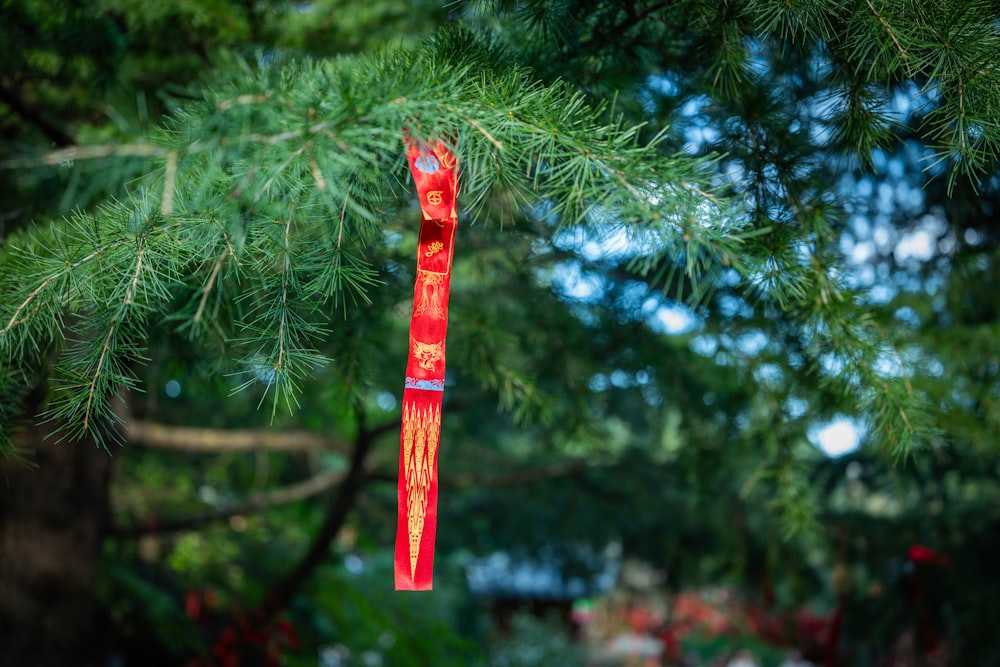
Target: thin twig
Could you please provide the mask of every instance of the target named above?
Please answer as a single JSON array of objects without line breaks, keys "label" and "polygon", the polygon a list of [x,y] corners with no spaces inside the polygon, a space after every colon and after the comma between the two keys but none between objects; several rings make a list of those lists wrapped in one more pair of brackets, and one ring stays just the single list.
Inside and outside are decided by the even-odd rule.
[{"label": "thin twig", "polygon": [[106,144],[79,146],[72,146],[51,151],[33,159],[27,158],[13,158],[0,162],[0,167],[7,168],[16,168],[39,165],[56,165],[69,164],[76,160],[98,159],[112,157],[157,157],[167,155],[168,150],[162,147],[147,143],[131,143],[129,144]]},{"label": "thin twig", "polygon": [[255,202],[267,191],[280,174],[292,161],[306,150],[306,146],[302,146],[284,160],[274,171],[268,179],[263,185],[261,189],[257,194],[254,199]]},{"label": "thin twig", "polygon": [[606,161],[599,159],[595,159],[596,164],[610,174],[635,198],[648,203],[648,197],[645,196],[629,183],[619,171],[609,166]]},{"label": "thin twig", "polygon": [[55,275],[45,278],[28,296],[18,307],[13,314],[5,327],[0,331],[0,335],[4,335],[15,325],[21,322],[18,318],[22,311],[50,284],[54,281],[70,273],[80,266],[93,259],[98,257],[105,251],[111,247],[125,242],[124,240],[120,240],[98,249],[69,265],[64,269]]},{"label": "thin twig", "polygon": [[342,245],[342,240],[348,200],[348,196],[346,194],[345,196],[340,215],[337,237],[337,251],[340,252]]},{"label": "thin twig", "polygon": [[140,236],[138,240],[136,260],[136,267],[131,281],[125,295],[124,306],[132,305],[135,293],[137,288],[140,275],[143,269],[144,246],[145,236]]},{"label": "thin twig", "polygon": [[253,142],[267,144],[273,144],[309,135],[313,135],[322,133],[332,124],[328,122],[322,122],[314,125],[304,132],[300,130],[289,131],[273,135],[255,134],[247,135],[242,139]]},{"label": "thin twig", "polygon": [[257,103],[262,103],[268,100],[273,94],[270,90],[265,93],[257,95],[249,94],[240,95],[236,97],[220,101],[217,105],[218,111],[225,111],[236,106]]},{"label": "thin twig", "polygon": [[[5,327],[0,331],[0,335],[5,335],[16,325],[24,321],[18,319],[20,315],[44,290],[51,283],[71,273],[81,266],[96,258],[100,258],[104,253],[113,248],[129,241],[130,237],[124,237],[100,247],[76,261],[65,265],[63,269],[54,275],[46,277],[15,310]],[[159,229],[162,233],[178,227],[181,223],[173,223]],[[127,298],[131,302],[132,289],[130,289]],[[140,241],[140,256],[142,243]],[[136,267],[138,271],[142,267]]]},{"label": "thin twig", "polygon": [[326,191],[326,183],[321,170],[316,160],[314,158],[309,161],[310,170],[317,187],[321,191]]},{"label": "thin twig", "polygon": [[89,386],[87,399],[84,411],[82,426],[84,432],[89,431],[90,417],[97,385],[104,363],[111,348],[111,342],[117,328],[117,318],[109,328],[107,335],[105,337],[100,355]]},{"label": "thin twig", "polygon": [[908,54],[896,37],[889,23],[881,16],[872,3],[871,0],[866,0],[867,4],[872,12],[878,19],[887,32],[899,51],[903,59],[906,60],[909,58]]},{"label": "thin twig", "polygon": [[103,341],[102,348],[89,385],[82,425],[84,431],[89,431],[90,418],[98,383],[101,377],[104,365],[112,347],[112,341],[125,315],[126,310],[133,302],[135,294],[143,267],[144,244],[145,236],[139,236],[138,243],[136,265],[131,281],[126,291],[124,301],[117,314],[112,320],[108,332]]},{"label": "thin twig", "polygon": [[177,151],[170,151],[167,155],[165,170],[163,193],[161,201],[160,212],[162,216],[167,217],[172,214],[173,206],[174,193],[176,186],[177,165],[178,159]]},{"label": "thin twig", "polygon": [[277,374],[283,372],[283,366],[286,349],[288,300],[289,283],[288,285],[291,262],[289,244],[289,239],[291,223],[291,219],[285,222],[284,239],[284,253],[281,286],[282,290],[281,301],[281,314],[279,319],[278,342],[278,359],[274,369]]},{"label": "thin twig", "polygon": [[463,120],[472,126],[478,131],[498,149],[503,151],[503,144],[489,133],[479,122],[471,118],[463,118]]},{"label": "thin twig", "polygon": [[226,248],[219,257],[215,264],[208,280],[203,290],[203,293],[199,303],[199,306],[194,316],[194,322],[199,322],[207,302],[208,296],[221,269],[221,267],[227,255],[231,254],[231,249]]},{"label": "thin twig", "polygon": [[716,197],[710,193],[706,192],[701,189],[691,185],[683,182],[678,183],[684,188],[699,195],[700,196],[713,202],[714,203],[719,203]]},{"label": "thin twig", "polygon": [[0,162],[0,168],[19,168],[43,165],[51,166],[69,164],[76,160],[87,160],[114,157],[136,157],[147,158],[168,156],[170,152],[177,152],[179,156],[195,154],[214,149],[220,143],[224,144],[233,140],[271,145],[293,139],[323,133],[332,125],[328,122],[321,122],[314,125],[304,132],[300,130],[284,132],[272,135],[262,134],[252,134],[234,137],[224,137],[218,141],[196,141],[183,148],[172,149],[148,143],[103,144],[67,147],[48,152],[34,158],[21,157],[10,159]]}]

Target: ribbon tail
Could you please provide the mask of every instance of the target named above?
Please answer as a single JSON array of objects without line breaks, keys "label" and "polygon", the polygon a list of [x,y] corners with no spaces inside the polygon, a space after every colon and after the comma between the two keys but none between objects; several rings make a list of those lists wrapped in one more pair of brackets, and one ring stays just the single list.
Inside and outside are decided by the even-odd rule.
[{"label": "ribbon tail", "polygon": [[432,589],[434,549],[436,534],[438,484],[436,471],[440,428],[442,393],[416,389],[405,389],[404,393],[400,456],[400,481],[398,497],[398,518],[395,557],[395,590],[428,590]]}]

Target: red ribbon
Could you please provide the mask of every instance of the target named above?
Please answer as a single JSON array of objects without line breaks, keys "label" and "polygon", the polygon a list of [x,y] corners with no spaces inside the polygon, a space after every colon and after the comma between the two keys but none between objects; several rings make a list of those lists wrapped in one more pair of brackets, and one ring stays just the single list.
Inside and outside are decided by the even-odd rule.
[{"label": "red ribbon", "polygon": [[398,486],[398,512],[395,557],[395,590],[428,590],[432,588],[433,562],[437,518],[439,441],[445,374],[445,350],[451,270],[457,219],[457,160],[445,145],[439,142],[421,143],[405,135],[407,156],[423,215],[418,239],[417,266],[410,330],[410,342],[403,399]]}]

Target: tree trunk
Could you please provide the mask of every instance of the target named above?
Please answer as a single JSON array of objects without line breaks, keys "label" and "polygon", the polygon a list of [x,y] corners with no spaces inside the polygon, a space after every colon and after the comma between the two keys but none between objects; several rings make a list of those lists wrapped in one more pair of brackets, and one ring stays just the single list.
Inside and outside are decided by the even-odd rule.
[{"label": "tree trunk", "polygon": [[0,663],[28,667],[69,667],[98,665],[101,645],[94,590],[100,555],[100,545],[108,527],[110,455],[91,442],[59,443],[47,437],[54,429],[49,425],[27,424],[17,435],[33,466],[12,460],[0,460],[0,657]]}]

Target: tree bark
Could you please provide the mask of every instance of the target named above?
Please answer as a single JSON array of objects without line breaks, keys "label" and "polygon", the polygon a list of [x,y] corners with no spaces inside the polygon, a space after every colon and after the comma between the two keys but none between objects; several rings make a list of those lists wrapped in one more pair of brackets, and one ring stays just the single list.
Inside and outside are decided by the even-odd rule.
[{"label": "tree bark", "polygon": [[3,664],[37,667],[75,667],[101,664],[95,586],[102,541],[109,524],[109,479],[112,457],[92,442],[59,443],[49,437],[54,427],[32,423],[23,427],[16,437],[33,465],[10,459],[0,461],[0,650]]}]

